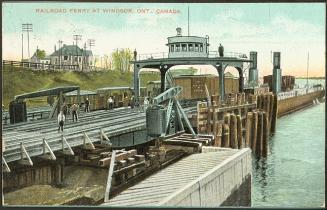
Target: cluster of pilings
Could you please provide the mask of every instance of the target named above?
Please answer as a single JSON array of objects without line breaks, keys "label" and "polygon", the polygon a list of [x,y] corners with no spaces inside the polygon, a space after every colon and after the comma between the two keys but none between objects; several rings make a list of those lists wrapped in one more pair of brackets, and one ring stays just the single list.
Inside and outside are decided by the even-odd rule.
[{"label": "cluster of pilings", "polygon": [[204,133],[213,134],[215,137],[214,146],[223,147],[228,147],[236,149],[247,147],[251,148],[254,154],[265,157],[267,156],[268,150],[268,141],[270,136],[275,132],[277,112],[277,98],[272,92],[255,95],[251,94],[246,95],[244,94],[236,94],[223,104],[216,101],[213,96],[211,107],[208,103],[198,102],[198,114],[197,125],[198,133]]}]

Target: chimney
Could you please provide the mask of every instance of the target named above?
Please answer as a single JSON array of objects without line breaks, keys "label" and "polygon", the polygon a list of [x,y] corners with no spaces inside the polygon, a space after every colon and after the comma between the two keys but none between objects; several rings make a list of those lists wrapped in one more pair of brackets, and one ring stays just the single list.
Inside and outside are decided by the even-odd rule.
[{"label": "chimney", "polygon": [[178,36],[182,36],[182,30],[179,26],[177,29],[176,27],[177,35]]},{"label": "chimney", "polygon": [[54,45],[54,52],[56,52],[56,45]]}]

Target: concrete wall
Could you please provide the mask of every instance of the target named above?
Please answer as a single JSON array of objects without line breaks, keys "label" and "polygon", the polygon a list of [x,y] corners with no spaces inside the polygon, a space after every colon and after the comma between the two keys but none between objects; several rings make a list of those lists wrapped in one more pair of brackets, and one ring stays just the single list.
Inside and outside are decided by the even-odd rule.
[{"label": "concrete wall", "polygon": [[313,104],[313,100],[317,98],[320,98],[324,96],[325,92],[324,90],[320,91],[319,91],[307,94],[284,99],[278,101],[278,111],[277,116],[279,117],[284,115],[292,111],[295,111],[306,106]]},{"label": "concrete wall", "polygon": [[[224,161],[216,167],[194,181],[190,183],[180,190],[168,197],[159,204],[161,206],[181,206],[204,207],[215,207],[223,205],[231,205],[250,206],[251,204],[250,197],[251,199],[251,189],[243,190],[241,192],[248,192],[247,196],[245,196],[246,200],[242,200],[242,198],[234,198],[240,193],[237,193],[243,183],[248,183],[242,186],[246,186],[248,189],[251,185],[251,174],[252,168],[251,151],[248,147],[242,150]],[[217,149],[203,147],[201,152],[212,152],[221,149],[216,147]],[[225,201],[235,200],[238,203],[228,202]]]}]

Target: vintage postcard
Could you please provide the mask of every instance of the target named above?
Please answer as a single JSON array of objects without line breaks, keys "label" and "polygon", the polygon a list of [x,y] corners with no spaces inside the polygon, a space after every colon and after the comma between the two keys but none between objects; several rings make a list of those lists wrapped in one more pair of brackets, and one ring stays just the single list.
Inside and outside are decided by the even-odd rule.
[{"label": "vintage postcard", "polygon": [[139,207],[278,207],[317,208],[325,206],[325,108],[326,22],[326,3],[205,3],[183,2],[178,3],[114,2],[10,2],[2,2],[2,205],[7,206],[46,206]]}]

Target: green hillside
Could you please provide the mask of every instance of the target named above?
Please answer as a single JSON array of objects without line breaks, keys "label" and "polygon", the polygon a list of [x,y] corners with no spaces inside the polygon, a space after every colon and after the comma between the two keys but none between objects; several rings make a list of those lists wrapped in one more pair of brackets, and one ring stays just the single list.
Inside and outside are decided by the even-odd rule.
[{"label": "green hillside", "polygon": [[[117,71],[85,72],[61,72],[39,71],[35,71],[14,67],[5,66],[2,73],[3,79],[3,103],[7,109],[9,102],[13,100],[15,95],[26,93],[59,86],[75,85],[79,86],[84,90],[95,90],[102,87],[125,86],[133,87],[133,72],[122,73]],[[159,80],[160,76],[159,72],[141,72],[141,86],[145,86],[148,81]],[[44,105],[45,99],[36,99],[29,102],[28,105]]]}]

